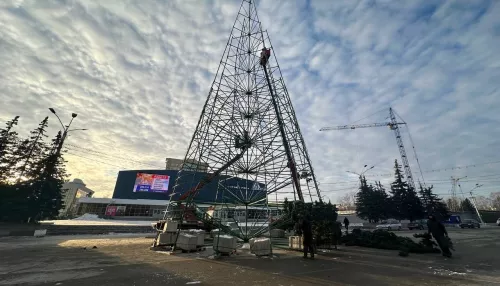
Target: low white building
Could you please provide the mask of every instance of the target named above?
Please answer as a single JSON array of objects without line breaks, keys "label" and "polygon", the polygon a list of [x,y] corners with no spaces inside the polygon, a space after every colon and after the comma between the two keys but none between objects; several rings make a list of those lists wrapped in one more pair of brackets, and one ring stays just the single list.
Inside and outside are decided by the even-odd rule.
[{"label": "low white building", "polygon": [[91,189],[87,188],[84,182],[80,179],[75,178],[73,181],[67,182],[63,184],[62,191],[62,198],[64,206],[60,211],[60,215],[63,216],[71,215],[76,213],[76,209],[77,203],[79,198],[84,197],[91,197],[95,193]]}]

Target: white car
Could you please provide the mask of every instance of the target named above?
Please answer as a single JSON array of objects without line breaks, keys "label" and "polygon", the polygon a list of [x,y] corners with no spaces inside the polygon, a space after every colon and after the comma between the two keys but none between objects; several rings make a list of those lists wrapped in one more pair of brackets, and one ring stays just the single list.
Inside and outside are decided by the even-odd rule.
[{"label": "white car", "polygon": [[496,222],[497,226],[500,226],[500,218],[498,218]]},{"label": "white car", "polygon": [[382,221],[381,224],[377,225],[376,224],[376,229],[384,229],[389,231],[394,230],[401,230],[402,228],[402,224],[399,222],[395,220],[391,220],[387,221]]}]

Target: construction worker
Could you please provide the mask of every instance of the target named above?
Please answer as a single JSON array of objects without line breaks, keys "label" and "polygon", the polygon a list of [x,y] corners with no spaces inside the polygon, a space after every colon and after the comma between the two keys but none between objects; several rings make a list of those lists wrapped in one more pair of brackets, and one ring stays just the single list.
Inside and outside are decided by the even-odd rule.
[{"label": "construction worker", "polygon": [[428,233],[432,235],[438,244],[441,249],[442,253],[443,256],[451,258],[452,254],[450,250],[450,242],[447,231],[443,224],[437,220],[435,216],[433,215],[429,215],[427,224],[428,228]]},{"label": "construction worker", "polygon": [[346,230],[346,234],[348,234],[349,223],[350,223],[347,217],[345,217],[343,223],[344,221],[344,225]]},{"label": "construction worker", "polygon": [[265,66],[267,63],[269,59],[271,54],[270,49],[263,48],[260,55],[260,65]]},{"label": "construction worker", "polygon": [[342,235],[342,225],[340,222],[336,221],[334,224],[333,239],[334,248],[337,250],[338,248],[336,247],[340,244]]},{"label": "construction worker", "polygon": [[312,259],[314,259],[313,235],[312,230],[312,225],[309,213],[303,218],[301,228],[303,236],[303,250],[304,258],[307,258],[307,253],[309,252],[311,256]]}]

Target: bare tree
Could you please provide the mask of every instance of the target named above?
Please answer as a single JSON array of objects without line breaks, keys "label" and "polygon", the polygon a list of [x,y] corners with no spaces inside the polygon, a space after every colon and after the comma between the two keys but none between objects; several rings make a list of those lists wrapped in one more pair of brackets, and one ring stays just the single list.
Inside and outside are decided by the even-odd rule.
[{"label": "bare tree", "polygon": [[[488,197],[482,196],[478,196],[475,198],[477,210],[478,209],[481,210],[491,210],[492,206],[492,202],[491,198],[486,198]],[[491,197],[491,195],[489,196]]]},{"label": "bare tree", "polygon": [[491,208],[495,210],[500,210],[500,192],[490,193],[490,198]]},{"label": "bare tree", "polygon": [[351,191],[340,197],[338,201],[339,207],[338,205],[339,210],[355,210],[356,193],[358,192],[354,191]]},{"label": "bare tree", "polygon": [[455,197],[451,197],[446,200],[446,203],[450,211],[455,212],[460,211],[461,209],[461,200]]}]

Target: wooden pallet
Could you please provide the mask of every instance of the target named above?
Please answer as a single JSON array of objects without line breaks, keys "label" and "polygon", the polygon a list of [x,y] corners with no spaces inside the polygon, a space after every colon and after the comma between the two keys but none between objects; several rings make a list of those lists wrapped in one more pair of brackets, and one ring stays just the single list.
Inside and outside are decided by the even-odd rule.
[{"label": "wooden pallet", "polygon": [[196,249],[192,250],[181,250],[183,254],[184,253],[188,253],[199,252],[204,251],[207,249],[204,247],[197,247]]},{"label": "wooden pallet", "polygon": [[162,245],[158,246],[152,246],[151,245],[150,250],[157,251],[172,251],[173,247],[172,245]]},{"label": "wooden pallet", "polygon": [[218,252],[217,254],[220,256],[230,256],[237,253],[237,252],[235,249],[234,251],[228,252]]}]

